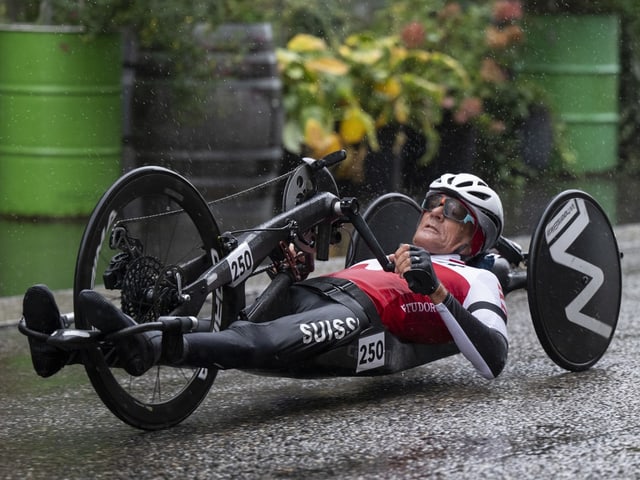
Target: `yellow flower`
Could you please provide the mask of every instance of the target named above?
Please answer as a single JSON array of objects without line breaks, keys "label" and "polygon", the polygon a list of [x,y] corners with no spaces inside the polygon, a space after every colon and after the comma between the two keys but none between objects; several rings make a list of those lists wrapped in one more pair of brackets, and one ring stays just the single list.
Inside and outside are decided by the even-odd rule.
[{"label": "yellow flower", "polygon": [[384,83],[376,85],[376,91],[383,94],[390,99],[394,99],[398,97],[402,92],[402,87],[400,82],[397,77],[389,77]]},{"label": "yellow flower", "polygon": [[390,48],[390,68],[396,65],[400,62],[404,60],[408,57],[408,50],[403,47],[394,47],[396,46]]},{"label": "yellow flower", "polygon": [[349,70],[349,66],[340,60],[328,57],[323,57],[321,58],[313,59],[306,62],[305,65],[308,70],[320,73],[324,73],[334,75],[345,75]]},{"label": "yellow flower", "polygon": [[280,69],[283,70],[287,68],[292,62],[296,61],[300,57],[296,53],[283,49],[276,49],[276,58]]},{"label": "yellow flower", "polygon": [[330,133],[323,144],[318,148],[313,151],[314,158],[322,158],[331,153],[342,149],[343,145],[339,137],[336,133]]},{"label": "yellow flower", "polygon": [[348,60],[357,63],[364,65],[373,65],[383,57],[384,53],[381,48],[368,48],[355,50],[345,45],[339,46],[339,54]]},{"label": "yellow flower", "polygon": [[351,108],[346,111],[342,120],[340,123],[339,130],[340,135],[346,144],[355,144],[359,143],[364,139],[367,130],[366,121],[361,110],[357,108]]},{"label": "yellow flower", "polygon": [[305,124],[304,135],[304,140],[307,145],[313,148],[314,147],[322,142],[322,139],[325,135],[324,129],[319,121],[313,118],[308,118]]},{"label": "yellow flower", "polygon": [[323,39],[307,34],[298,34],[289,41],[287,45],[287,49],[294,51],[300,52],[323,51],[327,49],[327,45]]},{"label": "yellow flower", "polygon": [[409,119],[409,113],[410,109],[406,102],[399,98],[398,101],[394,102],[394,116],[397,122],[401,124],[406,124]]},{"label": "yellow flower", "polygon": [[310,118],[306,121],[305,128],[305,134],[304,141],[311,151],[312,158],[321,158],[330,153],[343,148],[340,139],[336,133],[327,131],[317,119]]}]

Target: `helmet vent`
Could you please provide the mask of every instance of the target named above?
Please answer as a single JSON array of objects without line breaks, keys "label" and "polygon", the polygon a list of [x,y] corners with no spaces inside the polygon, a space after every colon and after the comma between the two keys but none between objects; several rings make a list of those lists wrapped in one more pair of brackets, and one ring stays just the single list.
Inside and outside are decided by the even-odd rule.
[{"label": "helmet vent", "polygon": [[490,195],[488,194],[483,193],[479,192],[468,192],[472,195],[482,200],[486,200],[490,198]]}]

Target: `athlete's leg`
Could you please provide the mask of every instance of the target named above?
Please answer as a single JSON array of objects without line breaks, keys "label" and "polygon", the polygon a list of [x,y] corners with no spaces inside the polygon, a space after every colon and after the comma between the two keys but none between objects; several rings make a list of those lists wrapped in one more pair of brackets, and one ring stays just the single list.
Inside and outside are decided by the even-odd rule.
[{"label": "athlete's leg", "polygon": [[[123,364],[124,368],[130,375],[137,376],[141,375],[159,361],[162,353],[162,334],[158,331],[151,331],[125,337],[116,343],[115,347],[119,357]],[[91,324],[102,332],[106,334],[136,325],[135,321],[118,309],[104,297],[94,290],[84,290],[78,294],[77,305],[78,314],[88,319]]]},{"label": "athlete's leg", "polygon": [[365,319],[359,317],[346,307],[327,298],[303,288],[292,287],[289,299],[294,312],[269,322],[255,323],[244,321],[236,321],[227,330],[212,333],[208,332],[185,334],[183,361],[185,365],[197,367],[244,368],[274,368],[316,355],[339,345],[350,342],[369,322]]},{"label": "athlete's leg", "polygon": [[[290,290],[288,298],[291,313],[271,321],[258,323],[237,320],[229,328],[219,332],[201,332],[184,334],[181,352],[163,352],[160,332],[148,332],[131,336],[119,341],[116,347],[121,354],[127,371],[133,375],[139,375],[158,362],[193,367],[248,368],[270,368],[282,366],[300,359],[316,355],[356,338],[360,331],[368,325],[368,320],[355,314],[348,308],[308,289],[294,286]],[[79,309],[94,326],[105,333],[116,331],[136,323],[92,290],[85,290],[79,294]]]}]

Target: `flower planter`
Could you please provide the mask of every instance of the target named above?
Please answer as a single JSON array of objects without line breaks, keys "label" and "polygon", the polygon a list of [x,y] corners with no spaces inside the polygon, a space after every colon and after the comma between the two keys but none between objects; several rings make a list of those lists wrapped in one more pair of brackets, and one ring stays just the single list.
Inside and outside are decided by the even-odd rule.
[{"label": "flower planter", "polygon": [[88,215],[104,191],[119,176],[122,147],[121,128],[121,44],[119,35],[101,35],[90,41],[84,38],[82,29],[74,27],[40,27],[29,25],[0,26],[0,214],[16,216],[72,217]]}]

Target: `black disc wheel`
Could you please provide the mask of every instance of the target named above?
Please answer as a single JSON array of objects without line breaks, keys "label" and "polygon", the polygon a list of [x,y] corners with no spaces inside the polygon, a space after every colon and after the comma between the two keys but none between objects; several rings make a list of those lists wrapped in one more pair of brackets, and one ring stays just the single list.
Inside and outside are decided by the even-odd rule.
[{"label": "black disc wheel", "polygon": [[[95,289],[139,323],[154,321],[159,316],[168,315],[178,307],[199,319],[198,330],[211,331],[223,328],[223,318],[233,310],[231,296],[222,290],[193,301],[184,293],[185,289],[220,257],[219,230],[205,201],[191,183],[176,173],[160,167],[141,167],[123,176],[104,194],[90,217],[81,242],[76,265],[74,288],[74,300],[83,289]],[[131,377],[122,368],[113,346],[105,343],[98,348],[87,350],[84,362],[86,370],[95,390],[107,407],[124,422],[141,429],[154,430],[175,425],[189,416],[206,396],[217,374],[217,369],[179,368],[157,365],[140,377]],[[91,329],[89,318],[75,318],[77,329]]]},{"label": "black disc wheel", "polygon": [[529,258],[527,281],[529,306],[536,333],[546,353],[558,366],[571,371],[583,371],[594,365],[607,350],[616,329],[621,303],[621,274],[620,255],[614,232],[602,207],[587,193],[576,190],[568,190],[556,196],[547,207],[532,237]]}]

